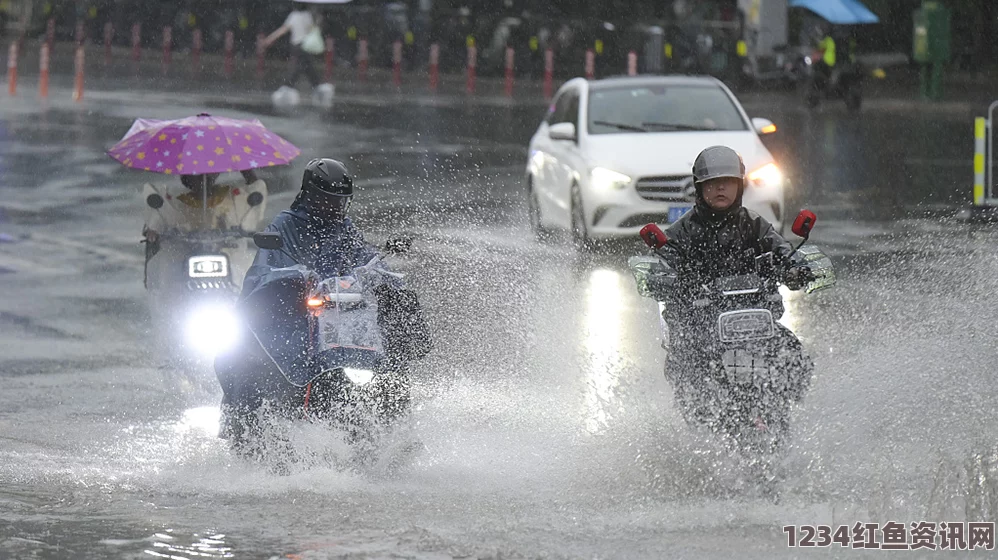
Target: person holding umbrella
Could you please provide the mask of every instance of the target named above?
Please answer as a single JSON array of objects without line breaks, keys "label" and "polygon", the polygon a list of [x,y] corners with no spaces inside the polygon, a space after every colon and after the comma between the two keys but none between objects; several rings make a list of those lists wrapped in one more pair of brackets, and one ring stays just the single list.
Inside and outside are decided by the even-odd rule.
[{"label": "person holding umbrella", "polygon": [[[267,190],[265,182],[258,179],[254,170],[242,170],[245,185],[217,184],[219,173],[192,175],[181,175],[179,184],[166,185],[146,183],[143,188],[143,199],[148,201],[150,196],[157,195],[165,201],[160,208],[147,208],[143,235],[149,245],[158,246],[160,232],[172,230],[187,232],[203,229],[225,230],[234,228],[252,231],[258,227],[264,213]],[[249,204],[249,197],[258,192],[262,203],[254,206]]]},{"label": "person holding umbrella", "polygon": [[[203,113],[195,117],[169,121],[138,119],[120,142],[107,153],[127,167],[169,175],[180,175],[180,184],[144,184],[143,199],[148,207],[143,232],[147,264],[154,263],[153,272],[172,263],[171,255],[184,253],[183,238],[192,234],[215,231],[252,232],[258,227],[264,215],[267,192],[266,184],[256,176],[255,169],[287,164],[301,152],[279,136],[270,132],[257,120],[246,121],[216,117]],[[228,172],[241,172],[243,177],[241,184],[218,183],[219,175]],[[161,249],[168,249],[166,258],[153,259]],[[159,274],[150,274],[154,277],[153,289],[158,288]],[[170,247],[163,247],[164,236],[171,238]],[[236,258],[232,267],[245,269]]]}]

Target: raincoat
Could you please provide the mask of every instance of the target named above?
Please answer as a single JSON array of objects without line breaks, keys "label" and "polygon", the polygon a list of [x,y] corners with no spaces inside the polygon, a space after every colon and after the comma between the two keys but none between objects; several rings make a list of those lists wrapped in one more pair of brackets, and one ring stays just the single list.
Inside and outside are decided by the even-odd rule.
[{"label": "raincoat", "polygon": [[779,234],[767,220],[742,206],[742,192],[728,209],[721,211],[713,210],[703,198],[698,187],[695,207],[666,230],[668,241],[660,252],[668,264],[677,271],[681,294],[721,277],[751,273],[755,271],[755,257],[771,251],[777,263],[786,263],[793,250],[792,246]]},{"label": "raincoat", "polygon": [[[315,272],[321,278],[349,274],[353,268],[367,264],[378,254],[376,249],[365,242],[362,235],[349,218],[333,222],[324,222],[308,211],[299,198],[288,211],[282,211],[264,231],[279,234],[283,242],[281,249],[260,249],[244,280],[239,306],[240,312],[259,344],[284,372],[282,377],[267,364],[268,373],[237,371],[245,366],[239,356],[220,356],[216,363],[216,371],[227,398],[232,391],[241,392],[245,387],[237,387],[256,377],[252,383],[265,393],[275,390],[275,378],[285,377],[292,386],[302,387],[321,373],[321,367],[308,352],[309,338],[308,316],[303,309],[308,287],[302,268]],[[431,348],[430,336],[415,293],[405,288],[401,280],[391,279],[374,288],[378,302],[378,323],[381,328],[389,367],[402,367],[406,362],[423,357]]]}]

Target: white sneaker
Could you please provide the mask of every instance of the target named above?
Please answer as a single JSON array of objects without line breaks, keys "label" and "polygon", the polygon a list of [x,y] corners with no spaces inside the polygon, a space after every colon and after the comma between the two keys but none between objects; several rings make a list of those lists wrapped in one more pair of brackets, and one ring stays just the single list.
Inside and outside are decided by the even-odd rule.
[{"label": "white sneaker", "polygon": [[272,94],[272,102],[277,107],[292,107],[300,104],[300,95],[297,89],[286,86],[282,86]]},{"label": "white sneaker", "polygon": [[324,83],[317,86],[313,89],[312,100],[314,105],[328,108],[332,106],[335,95],[335,86],[330,83]]}]

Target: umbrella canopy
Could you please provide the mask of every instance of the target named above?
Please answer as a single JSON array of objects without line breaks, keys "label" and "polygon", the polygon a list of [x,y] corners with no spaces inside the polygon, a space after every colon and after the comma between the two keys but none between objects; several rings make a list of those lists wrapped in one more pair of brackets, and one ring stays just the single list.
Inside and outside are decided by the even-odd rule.
[{"label": "umbrella canopy", "polygon": [[239,120],[202,114],[177,120],[160,120],[138,119],[122,139],[107,154],[127,167],[166,174],[191,175],[239,171],[286,164],[299,155],[300,150],[281,137],[267,130],[259,120]]},{"label": "umbrella canopy", "polygon": [[805,8],[815,13],[831,23],[846,25],[879,23],[878,17],[857,0],[790,0],[790,7],[800,7]]}]

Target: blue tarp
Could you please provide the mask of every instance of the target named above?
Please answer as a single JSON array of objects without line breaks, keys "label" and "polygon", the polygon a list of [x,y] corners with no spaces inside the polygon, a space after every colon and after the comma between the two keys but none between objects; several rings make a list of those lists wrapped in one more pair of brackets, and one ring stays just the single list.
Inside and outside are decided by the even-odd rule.
[{"label": "blue tarp", "polygon": [[796,7],[805,8],[815,13],[831,23],[845,25],[879,23],[878,17],[857,0],[790,0],[789,7]]}]

